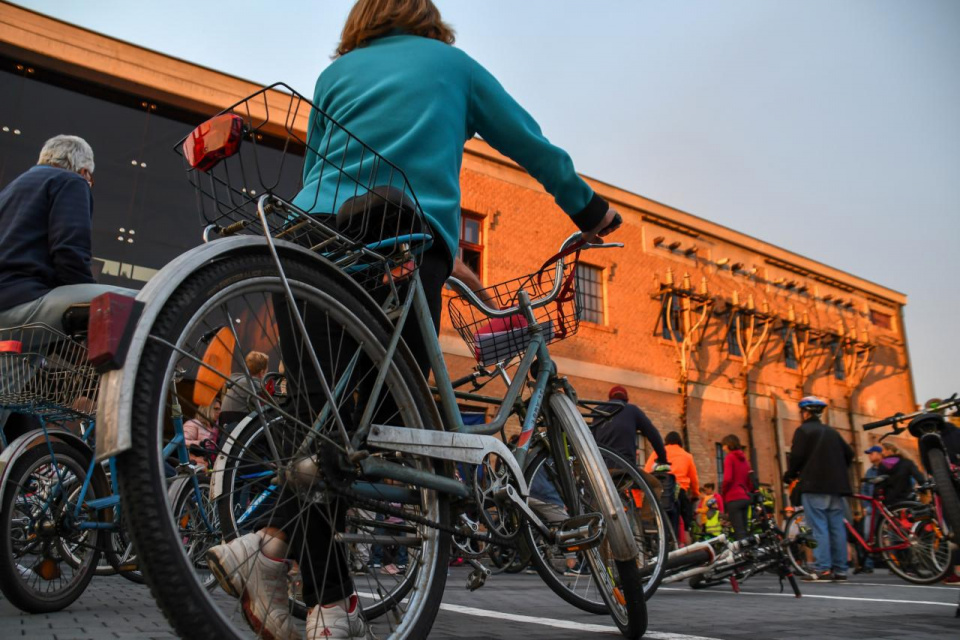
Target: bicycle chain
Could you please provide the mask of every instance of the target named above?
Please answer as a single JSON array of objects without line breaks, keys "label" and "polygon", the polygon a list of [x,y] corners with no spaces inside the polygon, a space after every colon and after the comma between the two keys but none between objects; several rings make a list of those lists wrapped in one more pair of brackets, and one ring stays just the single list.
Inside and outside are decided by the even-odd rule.
[{"label": "bicycle chain", "polygon": [[340,495],[350,498],[351,502],[360,506],[371,507],[379,513],[396,516],[408,521],[424,525],[450,534],[460,538],[467,538],[504,547],[516,547],[515,539],[505,539],[492,534],[476,532],[460,529],[431,520],[423,516],[406,512],[402,508],[394,507],[388,503],[367,497],[348,488],[328,486],[331,490]]}]

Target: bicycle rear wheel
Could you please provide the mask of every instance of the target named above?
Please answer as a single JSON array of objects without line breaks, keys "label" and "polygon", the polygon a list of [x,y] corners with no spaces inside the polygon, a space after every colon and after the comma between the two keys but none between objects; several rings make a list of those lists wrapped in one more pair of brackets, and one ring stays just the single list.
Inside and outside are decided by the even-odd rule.
[{"label": "bicycle rear wheel", "polygon": [[[74,517],[74,509],[86,476],[90,460],[88,452],[80,452],[66,444],[54,442],[52,446],[53,457],[45,442],[32,447],[11,460],[11,470],[0,507],[0,590],[14,606],[28,613],[47,613],[61,610],[74,602],[83,592],[95,573],[100,556],[101,533],[99,529],[79,529],[79,523],[98,519],[98,513],[85,508],[81,510],[79,519]],[[101,477],[94,474],[85,497],[86,501],[106,497],[110,493]]]},{"label": "bicycle rear wheel", "polygon": [[[281,528],[289,538],[288,563],[298,565],[304,581],[270,588],[287,590],[293,600],[303,597],[307,605],[337,601],[355,591],[363,611],[390,610],[389,616],[364,615],[377,638],[413,638],[426,636],[436,615],[445,582],[449,537],[421,521],[402,531],[361,538],[407,545],[412,550],[406,575],[414,583],[407,598],[394,598],[386,577],[376,574],[365,583],[351,582],[346,559],[356,536],[346,529],[347,512],[361,500],[348,492],[366,489],[364,509],[403,510],[419,520],[447,524],[447,500],[436,492],[400,483],[388,486],[365,477],[348,458],[343,430],[352,436],[369,406],[378,424],[399,424],[412,428],[437,429],[431,397],[404,344],[391,362],[384,362],[391,325],[366,295],[309,259],[289,259],[282,264],[294,299],[291,305],[272,259],[265,255],[231,256],[197,270],[166,299],[152,325],[136,375],[133,393],[132,452],[120,456],[121,488],[133,525],[133,535],[155,597],[178,633],[187,638],[251,638],[263,635],[251,629],[243,618],[250,594],[236,600],[206,589],[185,546],[166,488],[164,449],[172,435],[166,423],[167,400],[173,393],[189,412],[207,370],[204,357],[223,335],[227,361],[233,366],[225,372],[222,361],[216,368],[221,382],[235,372],[230,388],[248,401],[262,419],[262,446],[249,446],[247,459],[220,449],[217,454],[233,456],[232,484],[227,484],[226,466],[215,464],[213,481],[222,485],[214,500],[233,502],[227,509],[232,519],[250,496],[244,468],[267,473],[258,478],[275,488],[276,498],[256,520],[242,526],[230,519],[222,525],[229,535],[271,527]],[[282,403],[256,386],[243,361],[246,353],[261,351],[286,371],[288,399]],[[371,452],[371,457],[423,470],[444,471],[426,457]],[[335,403],[314,392],[320,383],[311,355],[316,353]],[[246,585],[254,565],[252,556],[225,578]],[[292,314],[307,322],[312,352]],[[383,373],[381,392],[373,394],[374,382]],[[238,434],[228,433],[225,442],[236,446]],[[176,373],[182,373],[186,382],[172,383]]]},{"label": "bicycle rear wheel", "polygon": [[[605,529],[601,543],[581,553],[590,571],[599,595],[618,628],[626,638],[640,638],[647,628],[647,614],[638,548],[631,522],[633,518],[627,518],[622,500],[605,462],[579,411],[568,397],[559,393],[552,393],[549,402],[550,414],[567,437],[573,455],[570,464],[575,486],[576,495],[563,497],[569,514],[601,513]],[[629,551],[635,555],[629,559],[617,559]],[[542,567],[538,567],[542,576],[547,574]]]}]

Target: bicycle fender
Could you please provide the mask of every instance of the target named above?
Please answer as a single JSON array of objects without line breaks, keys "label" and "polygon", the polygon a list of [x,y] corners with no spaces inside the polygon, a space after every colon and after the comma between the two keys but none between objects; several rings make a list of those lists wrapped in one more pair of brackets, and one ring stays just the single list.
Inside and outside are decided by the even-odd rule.
[{"label": "bicycle fender", "polygon": [[[9,476],[15,460],[25,452],[35,446],[45,446],[44,430],[39,428],[23,434],[10,443],[0,454],[0,503],[2,503],[3,493],[10,479]],[[78,436],[66,430],[54,429],[48,429],[47,434],[51,440],[62,442],[85,453],[91,453],[89,446]],[[95,469],[103,473],[99,466]]]},{"label": "bicycle fender", "polygon": [[[145,304],[144,308],[130,342],[125,360],[120,368],[106,373],[102,376],[97,411],[96,456],[99,461],[120,454],[131,449],[131,425],[133,389],[140,360],[153,325],[166,302],[178,287],[197,270],[210,262],[239,254],[268,253],[267,240],[258,236],[239,236],[219,239],[200,245],[177,257],[157,273],[137,295],[136,300]],[[383,317],[382,321],[389,325],[389,321],[376,303],[357,283],[320,255],[296,244],[282,240],[274,240],[278,253],[286,257],[297,257],[313,261],[316,266],[326,270],[346,287],[350,288],[373,309]],[[443,424],[436,415],[436,424]]]}]

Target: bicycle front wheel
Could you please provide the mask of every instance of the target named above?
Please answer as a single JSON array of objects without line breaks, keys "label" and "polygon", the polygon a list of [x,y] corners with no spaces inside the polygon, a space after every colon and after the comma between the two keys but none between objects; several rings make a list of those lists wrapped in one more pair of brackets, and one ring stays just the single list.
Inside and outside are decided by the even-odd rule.
[{"label": "bicycle front wheel", "polygon": [[[600,513],[603,517],[605,531],[600,544],[581,553],[592,576],[599,595],[618,628],[626,638],[640,638],[647,628],[647,615],[639,549],[631,523],[634,519],[628,518],[620,495],[597,445],[573,402],[565,395],[554,393],[550,396],[549,407],[551,416],[566,436],[572,452],[570,463],[575,486],[576,495],[564,497],[568,512],[574,515]],[[623,557],[629,552],[633,557]]]},{"label": "bicycle front wheel", "polygon": [[802,508],[797,508],[786,521],[783,527],[787,544],[785,548],[790,563],[794,571],[801,576],[810,575],[814,573],[812,550],[816,543],[811,530],[805,521],[805,516]]},{"label": "bicycle front wheel", "polygon": [[[616,485],[625,516],[629,522],[639,550],[637,561],[640,565],[645,599],[651,598],[662,580],[669,545],[668,524],[656,494],[634,465],[610,450],[600,446],[600,452]],[[575,570],[582,565],[583,555],[565,554],[555,546],[547,543],[533,527],[527,525],[525,529],[526,547],[536,550],[531,559],[545,583],[558,595],[569,603],[585,611],[596,614],[607,614],[609,610],[589,572]],[[567,517],[565,508],[559,504],[559,492],[551,504],[550,497],[541,493],[560,486],[553,457],[548,450],[541,450],[527,466],[526,478],[533,497],[531,503],[541,516],[555,521]]]},{"label": "bicycle front wheel", "polygon": [[[119,457],[122,493],[146,575],[160,607],[180,635],[187,638],[257,638],[274,632],[261,624],[255,606],[273,607],[284,635],[304,634],[302,623],[276,606],[277,600],[303,601],[308,608],[357,596],[372,633],[381,638],[419,638],[427,635],[439,608],[446,577],[449,536],[430,524],[449,525],[447,500],[436,492],[405,483],[386,483],[364,476],[355,461],[364,457],[380,458],[382,467],[403,466],[440,473],[447,471],[423,456],[372,451],[349,457],[348,443],[358,430],[375,422],[436,430],[432,399],[404,344],[391,360],[385,356],[393,327],[364,293],[308,257],[283,262],[290,293],[268,255],[236,255],[200,267],[164,301],[150,328],[133,384],[132,451]],[[254,550],[242,545],[230,547],[233,565],[215,565],[220,584],[229,583],[231,596],[207,589],[180,524],[196,503],[173,504],[167,490],[165,447],[173,441],[167,401],[175,396],[189,418],[198,411],[193,406],[211,401],[229,379],[229,393],[244,400],[260,417],[252,423],[263,432],[241,444],[233,432],[223,434],[215,454],[232,462],[214,466],[211,484],[220,488],[212,501],[227,505],[224,533],[256,533]],[[395,575],[373,574],[363,583],[351,579],[350,549],[358,540],[410,549],[404,578],[413,582],[407,598],[394,598]],[[267,356],[271,369],[285,371],[287,397],[272,396],[256,383],[244,360],[253,350]],[[349,513],[360,504],[364,509],[384,511],[383,521],[403,513],[410,521],[399,526],[351,531]],[[256,546],[285,538],[289,574],[276,568],[264,579],[264,561]],[[258,503],[254,520],[240,522],[263,487],[272,487],[269,501]],[[370,611],[390,611],[375,620]]]},{"label": "bicycle front wheel", "polygon": [[942,451],[932,449],[928,454],[930,472],[936,484],[936,491],[940,497],[944,520],[952,540],[955,544],[960,545],[960,496],[958,492],[959,488],[951,472],[948,460]]}]

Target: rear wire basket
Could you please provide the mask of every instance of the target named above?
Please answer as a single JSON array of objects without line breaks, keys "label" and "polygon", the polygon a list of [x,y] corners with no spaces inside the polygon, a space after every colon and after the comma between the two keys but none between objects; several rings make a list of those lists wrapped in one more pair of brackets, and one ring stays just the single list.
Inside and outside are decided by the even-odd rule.
[{"label": "rear wire basket", "polygon": [[99,376],[87,360],[87,350],[83,344],[46,325],[32,324],[8,329],[0,329],[0,409],[42,416],[48,420],[92,419],[95,410],[99,385]]},{"label": "rear wire basket", "polygon": [[395,280],[414,271],[433,240],[419,203],[404,173],[290,87],[279,82],[257,92],[219,113],[240,116],[244,126],[238,150],[204,170],[191,166],[184,152],[184,143],[191,142],[198,128],[178,143],[175,150],[182,156],[191,184],[195,187],[201,220],[205,227],[213,226],[220,235],[265,234],[258,211],[258,200],[267,195],[266,218],[271,236],[314,250],[333,262],[372,293],[387,287],[396,292]]},{"label": "rear wire basket", "polygon": [[[579,316],[576,304],[576,282],[575,273],[577,261],[569,259],[563,263],[562,273],[558,274],[559,262],[555,263],[535,273],[500,283],[477,292],[481,296],[492,298],[501,309],[517,306],[520,290],[526,291],[532,301],[549,296],[558,276],[562,279],[560,294],[555,301],[533,310],[535,322],[541,329],[548,344],[562,340],[575,334],[579,327]],[[452,324],[465,342],[478,362],[485,366],[508,361],[523,354],[529,345],[532,335],[527,320],[519,313],[503,318],[491,318],[475,307],[463,296],[457,296],[450,299],[448,309]]]}]

